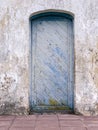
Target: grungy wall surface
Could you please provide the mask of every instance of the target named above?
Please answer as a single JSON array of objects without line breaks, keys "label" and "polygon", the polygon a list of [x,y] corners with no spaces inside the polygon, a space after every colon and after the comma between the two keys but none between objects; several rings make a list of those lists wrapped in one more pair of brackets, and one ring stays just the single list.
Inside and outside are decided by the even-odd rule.
[{"label": "grungy wall surface", "polygon": [[75,72],[74,95],[74,105],[75,113],[79,113],[85,115],[98,115],[98,0],[0,0],[0,114],[28,114],[29,108],[29,99],[30,77],[30,68],[29,70],[30,64],[30,30],[29,19],[33,14],[44,11],[55,11],[66,12],[74,14],[74,37],[75,67],[74,74]]}]

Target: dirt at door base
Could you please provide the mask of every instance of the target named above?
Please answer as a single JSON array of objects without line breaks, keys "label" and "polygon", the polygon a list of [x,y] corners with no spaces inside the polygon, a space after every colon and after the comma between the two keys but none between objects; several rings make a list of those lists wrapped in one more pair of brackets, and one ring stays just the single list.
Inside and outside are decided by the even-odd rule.
[{"label": "dirt at door base", "polygon": [[40,114],[49,113],[47,114],[51,113],[50,114],[52,113],[57,114],[55,113],[68,114],[74,114],[74,111],[70,108],[67,106],[36,106],[30,109],[30,114],[38,113]]}]

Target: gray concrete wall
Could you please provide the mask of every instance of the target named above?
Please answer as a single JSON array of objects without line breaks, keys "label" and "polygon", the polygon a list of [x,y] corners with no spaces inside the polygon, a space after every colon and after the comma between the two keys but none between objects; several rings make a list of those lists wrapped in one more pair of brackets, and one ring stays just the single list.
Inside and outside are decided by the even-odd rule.
[{"label": "gray concrete wall", "polygon": [[29,63],[30,45],[30,34],[29,17],[39,12],[44,11],[49,11],[54,10],[74,14],[74,40],[75,62],[75,75],[74,92],[74,96],[75,112],[80,113],[84,115],[98,115],[98,0],[0,0],[0,114],[28,114],[29,106],[29,92],[30,80],[29,69],[30,61]]}]

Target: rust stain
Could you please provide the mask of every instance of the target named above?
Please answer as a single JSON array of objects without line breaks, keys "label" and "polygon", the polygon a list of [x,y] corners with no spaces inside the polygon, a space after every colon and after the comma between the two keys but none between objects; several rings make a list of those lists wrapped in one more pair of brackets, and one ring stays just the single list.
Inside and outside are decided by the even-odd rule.
[{"label": "rust stain", "polygon": [[8,14],[8,10],[9,12],[8,8],[7,11],[3,17],[0,21],[0,28],[4,29],[7,25],[9,22],[10,16]]},{"label": "rust stain", "polygon": [[94,75],[95,73],[94,78],[94,82],[97,88],[98,88],[98,67],[96,67],[94,71]]},{"label": "rust stain", "polygon": [[96,103],[95,108],[97,111],[98,109],[98,103]]},{"label": "rust stain", "polygon": [[98,41],[96,45],[96,46],[98,50]]},{"label": "rust stain", "polygon": [[94,67],[94,82],[97,88],[98,88],[98,42],[96,43],[96,47],[97,51],[96,49],[92,58],[94,59],[92,60]]},{"label": "rust stain", "polygon": [[85,72],[86,62],[86,60],[83,56],[79,55],[78,56],[76,61],[78,66],[78,67],[81,72]]}]

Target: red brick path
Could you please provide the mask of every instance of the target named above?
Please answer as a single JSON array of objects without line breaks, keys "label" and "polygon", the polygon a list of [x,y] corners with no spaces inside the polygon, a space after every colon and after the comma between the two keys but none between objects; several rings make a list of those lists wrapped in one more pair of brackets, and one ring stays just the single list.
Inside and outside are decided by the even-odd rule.
[{"label": "red brick path", "polygon": [[72,115],[54,114],[56,115],[52,114],[48,115],[49,114],[45,114],[41,115],[37,115],[21,116],[0,116],[0,130],[98,130],[98,117],[88,117]]}]

